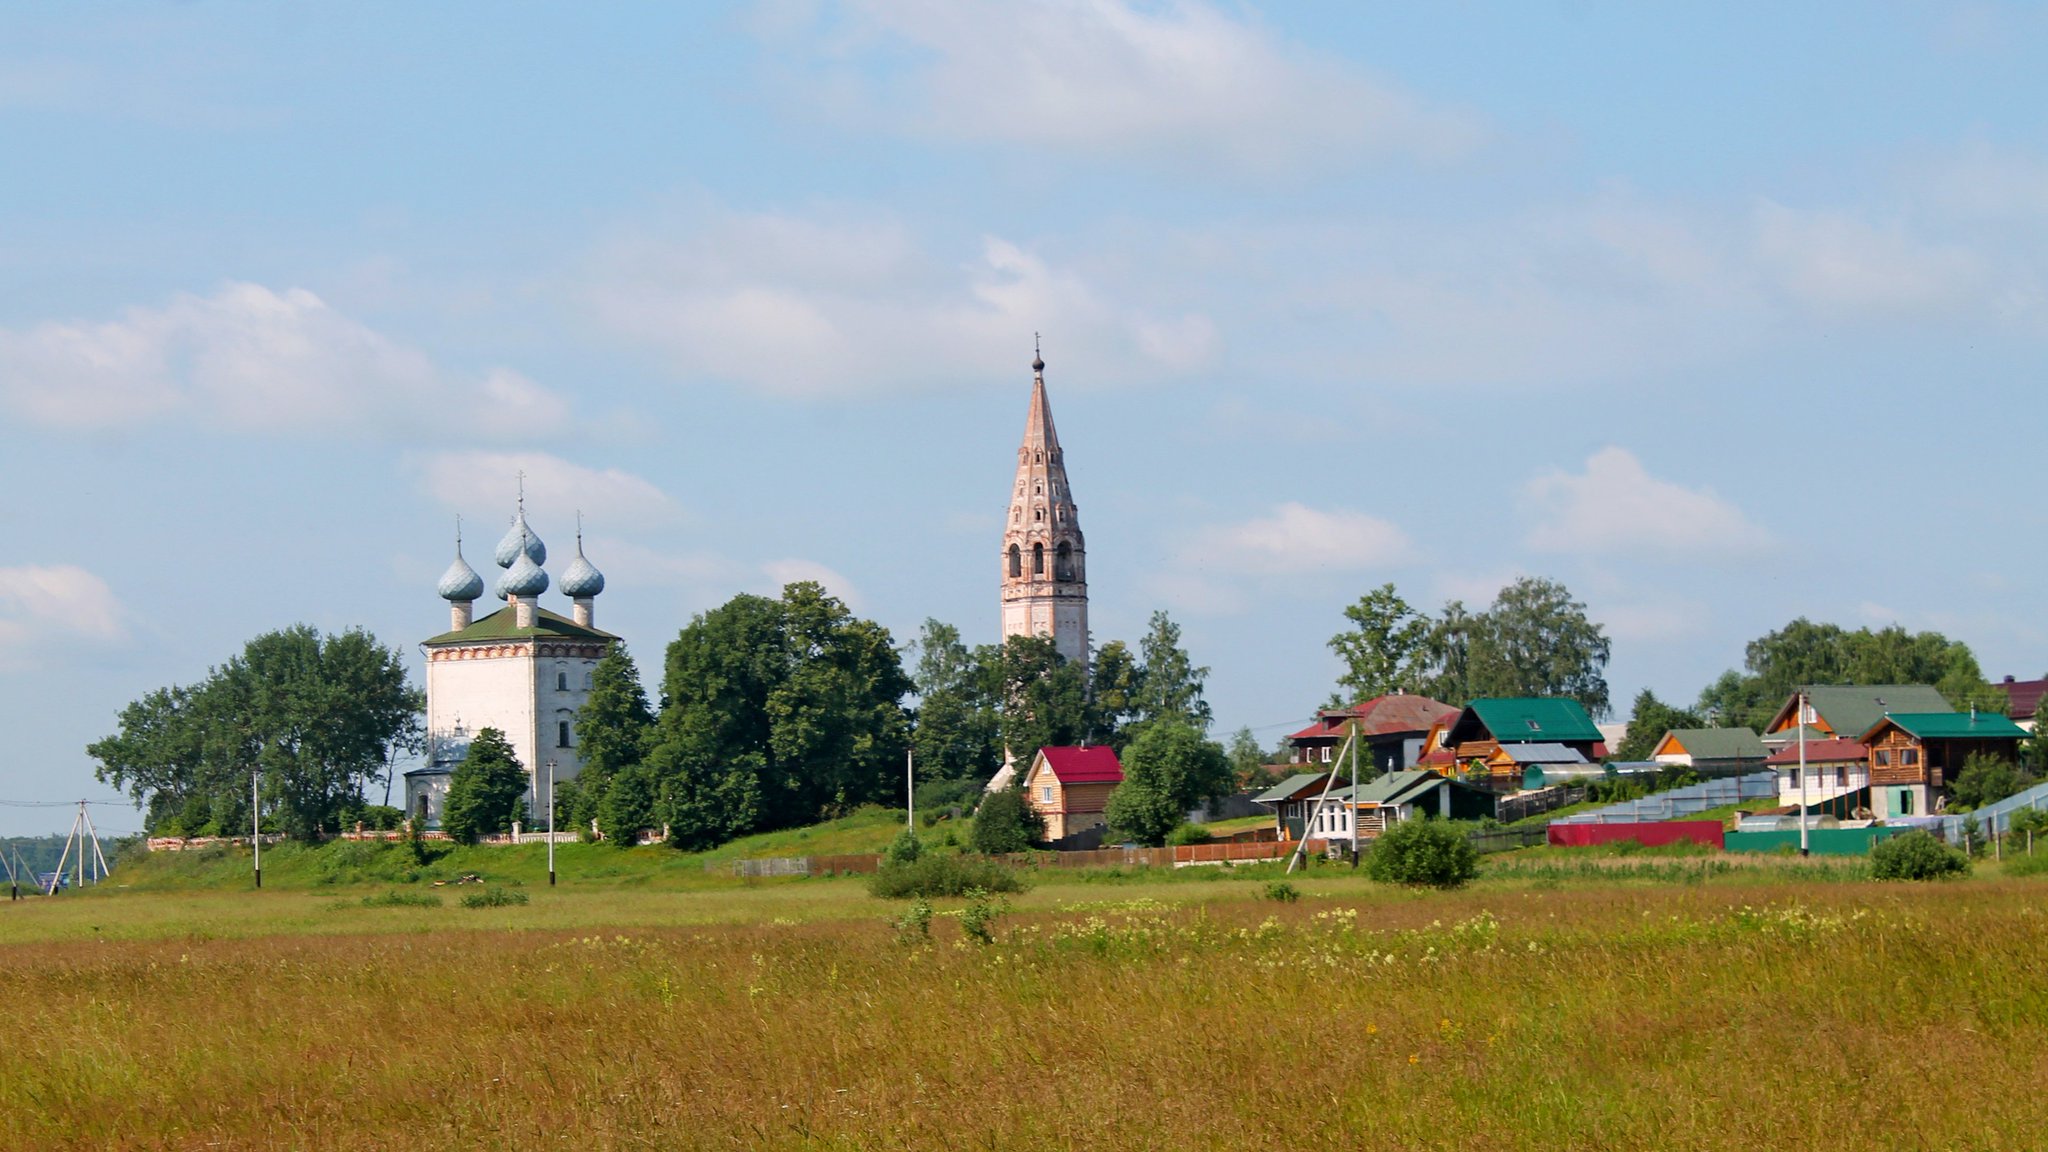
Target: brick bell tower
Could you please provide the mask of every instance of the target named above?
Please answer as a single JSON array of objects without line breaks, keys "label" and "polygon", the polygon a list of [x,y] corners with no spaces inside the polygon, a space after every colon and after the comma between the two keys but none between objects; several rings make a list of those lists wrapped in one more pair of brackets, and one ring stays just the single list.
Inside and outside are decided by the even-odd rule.
[{"label": "brick bell tower", "polygon": [[1027,423],[1020,449],[1001,555],[1002,636],[1047,635],[1066,659],[1086,668],[1089,652],[1085,546],[1046,392],[1043,359],[1035,351],[1033,384]]}]

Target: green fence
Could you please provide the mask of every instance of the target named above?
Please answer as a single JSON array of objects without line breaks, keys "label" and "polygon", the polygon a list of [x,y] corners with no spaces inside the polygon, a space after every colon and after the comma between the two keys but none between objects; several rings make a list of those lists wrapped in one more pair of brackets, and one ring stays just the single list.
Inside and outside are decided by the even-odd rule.
[{"label": "green fence", "polygon": [[[1862,828],[1812,828],[1807,831],[1809,849],[1812,853],[1827,855],[1867,855],[1877,839],[1899,834],[1910,829],[1875,826]],[[1730,832],[1724,838],[1725,850],[1731,852],[1773,852],[1788,848],[1796,852],[1801,841],[1798,829],[1768,831]]]}]

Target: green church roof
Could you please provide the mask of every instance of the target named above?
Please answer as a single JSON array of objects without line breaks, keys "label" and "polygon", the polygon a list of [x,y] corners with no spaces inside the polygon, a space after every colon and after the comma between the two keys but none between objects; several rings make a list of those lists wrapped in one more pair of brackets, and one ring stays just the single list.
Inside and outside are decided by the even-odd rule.
[{"label": "green church roof", "polygon": [[552,638],[613,641],[619,638],[607,632],[577,624],[572,620],[536,606],[534,626],[526,628],[516,627],[516,611],[508,605],[458,631],[447,632],[424,641],[425,645],[431,646],[530,638]]}]

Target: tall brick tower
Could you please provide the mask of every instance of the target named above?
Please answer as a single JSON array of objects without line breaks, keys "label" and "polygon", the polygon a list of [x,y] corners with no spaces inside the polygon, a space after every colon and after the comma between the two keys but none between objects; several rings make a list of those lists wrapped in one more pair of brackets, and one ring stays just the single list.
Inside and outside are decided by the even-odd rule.
[{"label": "tall brick tower", "polygon": [[1026,428],[1021,445],[1001,556],[1002,635],[1049,635],[1062,655],[1086,668],[1089,653],[1085,546],[1047,396],[1042,357],[1035,355],[1033,384]]}]

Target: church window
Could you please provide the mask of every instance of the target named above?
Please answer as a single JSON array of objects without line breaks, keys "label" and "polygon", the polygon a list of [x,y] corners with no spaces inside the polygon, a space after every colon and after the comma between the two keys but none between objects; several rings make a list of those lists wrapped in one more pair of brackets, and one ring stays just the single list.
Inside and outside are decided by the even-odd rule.
[{"label": "church window", "polygon": [[1033,549],[1033,575],[1042,577],[1045,573],[1045,562],[1044,547],[1042,543],[1035,543]]},{"label": "church window", "polygon": [[569,721],[558,721],[558,737],[557,748],[571,748],[571,726]]},{"label": "church window", "polygon": [[1040,495],[1044,495],[1044,488],[1042,483],[1035,485],[1035,494]]},{"label": "church window", "polygon": [[1012,544],[1009,549],[1009,575],[1014,578],[1022,576],[1021,552],[1019,546]]},{"label": "church window", "polygon": [[567,691],[569,687],[568,680],[568,675],[566,671],[558,671],[556,678],[556,687],[557,691]]},{"label": "church window", "polygon": [[1062,541],[1057,547],[1055,559],[1055,578],[1060,581],[1071,581],[1075,578],[1072,560],[1072,553],[1070,544]]},{"label": "church window", "polygon": [[1042,508],[1034,510],[1034,520],[1038,522],[1042,522],[1044,518],[1044,510]]}]

